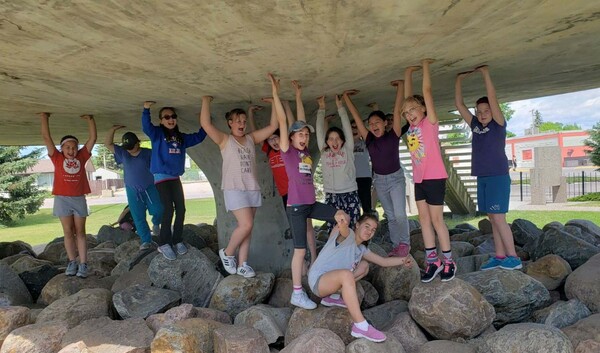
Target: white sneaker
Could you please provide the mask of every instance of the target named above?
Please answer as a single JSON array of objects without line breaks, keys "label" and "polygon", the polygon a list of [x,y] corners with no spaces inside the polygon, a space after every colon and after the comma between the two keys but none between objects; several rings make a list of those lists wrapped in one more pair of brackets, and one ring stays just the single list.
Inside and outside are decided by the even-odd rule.
[{"label": "white sneaker", "polygon": [[248,265],[243,265],[237,268],[237,274],[242,276],[246,278],[251,278],[256,276],[255,271]]},{"label": "white sneaker", "polygon": [[235,256],[229,256],[225,255],[224,248],[219,250],[219,255],[223,265],[226,271],[230,274],[236,274],[237,272],[237,266],[235,258]]},{"label": "white sneaker", "polygon": [[304,291],[303,290],[300,294],[292,293],[290,303],[295,306],[305,309],[310,310],[317,308],[317,304],[310,299]]}]

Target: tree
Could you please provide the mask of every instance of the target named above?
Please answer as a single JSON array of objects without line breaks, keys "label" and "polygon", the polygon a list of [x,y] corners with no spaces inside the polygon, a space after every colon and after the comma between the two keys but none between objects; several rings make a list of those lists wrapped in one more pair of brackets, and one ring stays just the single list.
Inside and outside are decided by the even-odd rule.
[{"label": "tree", "polygon": [[587,153],[591,156],[591,160],[594,165],[600,167],[600,122],[597,122],[589,132],[590,137],[584,141],[585,145],[592,149]]},{"label": "tree", "polygon": [[538,128],[542,125],[543,121],[541,113],[537,110],[532,110],[532,114],[534,118],[533,123],[533,127],[538,127]]},{"label": "tree", "polygon": [[20,152],[23,147],[13,146],[0,146],[0,224],[8,226],[14,225],[15,220],[24,218],[26,214],[34,214],[41,206],[44,199],[44,192],[38,189],[35,185],[36,179],[35,175],[23,175],[24,172],[35,165],[41,153],[40,149],[34,150],[28,154],[22,156]]},{"label": "tree", "polygon": [[539,132],[560,131],[564,131],[581,130],[581,127],[575,123],[573,124],[565,124],[558,122],[543,122],[537,127],[539,128]]},{"label": "tree", "polygon": [[504,117],[506,121],[510,121],[513,116],[515,112],[516,111],[512,109],[509,103],[500,103],[500,108]]},{"label": "tree", "polygon": [[120,170],[121,168],[116,162],[114,158],[114,154],[106,147],[103,145],[96,145],[95,150],[95,154],[92,159],[94,166],[114,170]]}]

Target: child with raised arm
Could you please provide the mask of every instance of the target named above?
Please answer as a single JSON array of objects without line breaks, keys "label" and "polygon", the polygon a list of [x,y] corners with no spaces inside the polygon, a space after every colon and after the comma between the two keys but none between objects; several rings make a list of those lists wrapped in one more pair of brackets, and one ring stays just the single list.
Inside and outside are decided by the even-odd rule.
[{"label": "child with raised arm", "polygon": [[[321,155],[321,164],[323,176],[323,188],[326,194],[325,203],[344,211],[350,216],[350,227],[352,228],[360,215],[360,201],[358,195],[358,189],[356,181],[356,171],[354,163],[354,140],[349,138],[352,133],[348,115],[338,95],[335,96],[336,103],[343,129],[336,127],[327,127],[328,123],[335,115],[325,116],[325,97],[321,96],[317,99],[319,106],[316,125],[317,142]],[[328,233],[332,230],[334,224],[328,223]]]},{"label": "child with raised arm", "polygon": [[[402,107],[402,115],[410,125],[407,135],[407,145],[411,156],[415,186],[415,196],[426,254],[426,271],[421,277],[422,282],[430,282],[441,272],[440,276],[442,281],[452,280],[455,276],[456,264],[453,262],[448,230],[443,219],[443,210],[445,191],[445,184],[448,177],[442,158],[438,134],[439,130],[439,124],[433,101],[429,64],[433,61],[427,59],[422,61],[423,77],[423,96],[412,95],[412,72],[417,70],[417,67],[408,67],[405,72],[405,91],[408,95]],[[443,262],[439,258],[436,248],[435,233],[437,235],[443,256]]]},{"label": "child with raised arm", "polygon": [[271,81],[273,94],[273,104],[276,110],[276,115],[281,135],[280,148],[288,177],[288,198],[286,211],[292,233],[294,245],[294,250],[291,267],[292,272],[293,292],[290,300],[291,304],[306,309],[315,309],[316,305],[303,290],[301,282],[304,259],[307,243],[307,219],[311,218],[332,222],[341,222],[343,218],[348,219],[348,215],[344,212],[333,207],[316,201],[312,172],[312,161],[308,147],[310,132],[314,132],[314,128],[302,120],[295,121],[288,129],[285,112],[279,96],[279,82],[272,74],[267,75]]},{"label": "child with raised arm", "polygon": [[[180,177],[184,172],[186,149],[202,142],[207,135],[201,127],[198,132],[188,134],[179,132],[176,110],[172,107],[162,107],[159,112],[160,125],[156,126],[151,123],[150,107],[156,102],[146,101],[143,106],[142,123],[143,132],[150,138],[152,146],[152,152],[150,170],[154,176],[154,182],[159,193],[163,209],[163,213],[158,241],[158,250],[167,260],[176,260],[176,254],[183,255],[188,251],[183,242],[183,227],[185,215],[185,199]],[[171,224],[175,213],[175,218],[172,231]]]},{"label": "child with raised arm", "polygon": [[114,135],[116,131],[125,127],[122,125],[115,125],[109,130],[105,140],[105,146],[113,153],[116,162],[123,165],[125,188],[129,207],[137,232],[141,240],[140,250],[152,249],[155,245],[152,241],[150,230],[146,218],[146,209],[152,217],[153,229],[158,229],[163,216],[163,208],[158,191],[154,183],[154,178],[150,170],[152,150],[140,147],[140,141],[136,134],[132,132],[126,132],[122,137],[122,146],[114,145]]},{"label": "child with raised arm", "polygon": [[[481,266],[481,270],[488,270],[499,267],[510,270],[522,268],[522,263],[516,253],[512,231],[506,220],[506,216],[509,206],[511,181],[509,176],[507,159],[505,154],[506,122],[497,99],[495,89],[487,66],[480,66],[473,71],[461,73],[457,75],[455,86],[455,104],[462,117],[472,130],[472,175],[477,177],[478,211],[487,213],[492,226],[493,236],[495,247],[495,257],[491,258]],[[473,116],[464,103],[461,86],[462,79],[474,71],[479,71],[483,77],[488,97],[480,97],[476,103],[476,116]]]},{"label": "child with raised arm", "polygon": [[[374,215],[364,214],[358,220],[353,231],[344,218],[334,229],[309,272],[308,277],[308,282],[311,289],[316,295],[324,298],[321,303],[327,306],[337,306],[347,308],[354,322],[351,332],[352,337],[363,338],[376,342],[381,342],[386,339],[386,335],[368,324],[361,311],[356,290],[356,282],[368,274],[369,267],[368,261],[383,267],[387,267],[404,265],[410,268],[412,263],[409,257],[382,257],[370,251],[363,243],[369,241],[375,233],[378,223],[377,219]],[[341,291],[342,298],[337,293]]]},{"label": "child with raised arm", "polygon": [[[349,96],[357,94],[358,90],[348,90],[343,93],[343,97],[352,115],[361,136],[365,141],[371,160],[373,172],[373,183],[388,220],[389,234],[394,247],[388,256],[407,257],[410,251],[410,243],[409,226],[406,211],[406,181],[403,168],[401,166],[399,156],[399,140],[403,133],[399,113],[394,115],[392,130],[386,131],[386,121],[385,114],[380,111],[372,111],[368,118],[369,129],[366,128],[357,109]],[[397,88],[396,101],[396,106],[400,106],[404,97],[404,88],[401,81],[395,81],[391,84]]]},{"label": "child with raised arm", "polygon": [[359,134],[356,123],[353,119],[350,124],[352,131],[352,135],[354,143],[354,148],[353,152],[354,156],[354,162],[356,174],[356,180],[359,198],[360,202],[361,202],[362,214],[369,214],[373,212],[372,203],[372,198],[371,194],[372,190],[372,173],[369,154],[364,141]]},{"label": "child with raised arm", "polygon": [[[89,270],[87,264],[87,246],[85,224],[89,213],[85,196],[91,192],[85,168],[85,164],[91,156],[91,152],[97,138],[96,124],[92,115],[84,115],[80,117],[87,121],[89,134],[88,139],[82,148],[78,148],[79,142],[77,138],[71,135],[66,135],[61,138],[60,145],[60,151],[56,148],[50,133],[49,124],[50,113],[40,113],[41,121],[41,133],[50,158],[54,166],[54,177],[52,194],[55,195],[54,200],[53,212],[54,216],[59,217],[63,230],[65,247],[69,261],[65,272],[67,276],[87,277]],[[77,255],[79,255],[79,263],[76,262]]]},{"label": "child with raised arm", "polygon": [[[222,187],[226,209],[234,214],[237,221],[237,226],[233,231],[227,247],[219,250],[219,255],[226,271],[231,274],[237,274],[247,278],[255,277],[255,271],[247,263],[250,246],[251,236],[256,210],[262,203],[261,191],[256,176],[256,169],[255,144],[261,143],[271,135],[277,127],[277,122],[273,115],[269,126],[246,134],[246,112],[238,107],[225,114],[230,133],[226,134],[213,125],[210,116],[210,104],[213,98],[205,95],[202,99],[202,107],[200,117],[201,126],[212,140],[219,146],[223,160],[222,169]],[[236,250],[239,250],[237,263],[235,256]]]}]

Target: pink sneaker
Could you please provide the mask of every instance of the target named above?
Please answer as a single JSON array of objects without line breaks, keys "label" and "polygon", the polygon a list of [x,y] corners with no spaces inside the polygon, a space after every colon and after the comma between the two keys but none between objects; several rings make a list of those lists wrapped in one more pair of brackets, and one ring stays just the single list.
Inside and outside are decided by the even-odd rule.
[{"label": "pink sneaker", "polygon": [[382,342],[386,340],[386,335],[382,332],[374,328],[373,326],[369,325],[366,331],[359,329],[354,323],[351,332],[351,336],[358,338],[364,338],[370,341],[375,342]]},{"label": "pink sneaker", "polygon": [[338,299],[330,298],[332,297],[328,296],[323,298],[322,299],[320,303],[325,306],[330,307],[336,306],[339,307],[343,308],[347,308],[346,304],[345,303],[341,297]]},{"label": "pink sneaker", "polygon": [[411,248],[409,244],[403,243],[401,243],[391,251],[388,255],[388,257],[406,257],[409,255],[410,251]]}]

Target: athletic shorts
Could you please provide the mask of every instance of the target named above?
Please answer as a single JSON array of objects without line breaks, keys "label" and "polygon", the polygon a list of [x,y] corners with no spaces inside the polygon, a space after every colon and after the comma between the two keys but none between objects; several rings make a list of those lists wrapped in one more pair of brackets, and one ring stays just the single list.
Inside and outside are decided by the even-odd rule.
[{"label": "athletic shorts", "polygon": [[231,211],[246,208],[252,207],[256,208],[262,206],[262,198],[260,190],[252,191],[228,190],[223,190],[225,206],[227,211]]},{"label": "athletic shorts", "polygon": [[55,195],[54,198],[53,215],[57,217],[64,217],[73,215],[79,217],[87,217],[89,213],[85,196],[65,196]]},{"label": "athletic shorts", "polygon": [[307,219],[309,218],[316,219],[333,223],[335,222],[334,216],[338,210],[331,206],[318,202],[308,205],[293,205],[287,206],[286,211],[293,238],[294,248],[297,249],[306,249],[307,243]]},{"label": "athletic shorts", "polygon": [[429,180],[424,180],[420,183],[415,183],[414,187],[415,193],[415,200],[418,201],[425,200],[427,204],[432,205],[444,205],[445,189],[446,179],[427,179]]},{"label": "athletic shorts", "polygon": [[314,280],[314,283],[310,283],[312,278],[309,278],[309,286],[311,290],[316,296],[321,297],[318,290],[319,282],[323,274],[322,274],[315,279],[317,280]]},{"label": "athletic shorts", "polygon": [[481,176],[477,177],[477,202],[479,211],[488,214],[507,214],[509,207],[511,180],[509,175],[491,176]]}]

